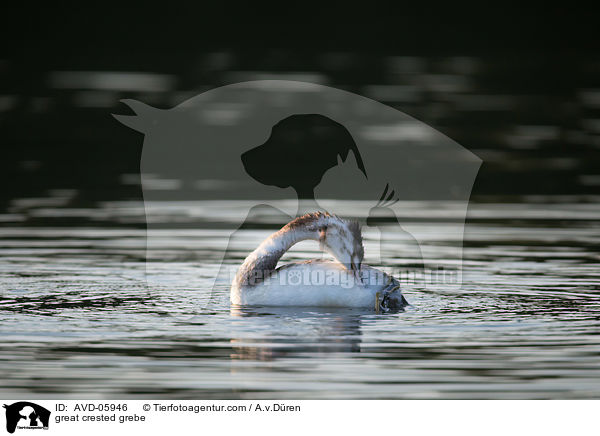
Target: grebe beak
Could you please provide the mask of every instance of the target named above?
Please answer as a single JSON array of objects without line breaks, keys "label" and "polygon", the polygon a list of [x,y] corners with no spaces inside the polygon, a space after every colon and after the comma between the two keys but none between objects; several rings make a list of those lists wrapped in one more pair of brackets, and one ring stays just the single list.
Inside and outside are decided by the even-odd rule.
[{"label": "grebe beak", "polygon": [[360,272],[360,268],[356,265],[356,263],[352,261],[351,264],[351,269],[353,273],[353,275],[358,284],[363,285],[363,283]]}]

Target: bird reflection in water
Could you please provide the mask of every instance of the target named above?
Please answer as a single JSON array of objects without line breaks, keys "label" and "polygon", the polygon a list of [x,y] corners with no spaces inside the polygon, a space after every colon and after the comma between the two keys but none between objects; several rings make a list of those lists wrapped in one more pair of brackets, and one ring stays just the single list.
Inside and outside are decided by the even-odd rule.
[{"label": "bird reflection in water", "polygon": [[250,308],[232,305],[230,311],[231,316],[241,318],[260,317],[261,329],[264,333],[258,338],[255,333],[246,337],[232,338],[230,342],[232,347],[231,360],[242,360],[273,361],[284,358],[296,358],[308,353],[312,354],[317,353],[327,354],[332,353],[357,353],[361,351],[361,314],[348,309],[332,310],[325,312],[310,311],[310,309],[277,307],[261,308],[254,307]]}]

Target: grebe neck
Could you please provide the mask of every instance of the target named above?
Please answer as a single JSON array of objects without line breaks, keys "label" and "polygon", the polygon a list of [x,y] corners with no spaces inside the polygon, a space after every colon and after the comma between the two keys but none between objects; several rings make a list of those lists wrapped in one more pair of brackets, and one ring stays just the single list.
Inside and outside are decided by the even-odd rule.
[{"label": "grebe neck", "polygon": [[290,228],[286,226],[273,234],[261,243],[245,260],[239,269],[234,280],[238,287],[257,284],[270,275],[275,269],[279,260],[292,246],[301,241],[311,239],[319,241],[319,232],[313,229],[301,228]]}]

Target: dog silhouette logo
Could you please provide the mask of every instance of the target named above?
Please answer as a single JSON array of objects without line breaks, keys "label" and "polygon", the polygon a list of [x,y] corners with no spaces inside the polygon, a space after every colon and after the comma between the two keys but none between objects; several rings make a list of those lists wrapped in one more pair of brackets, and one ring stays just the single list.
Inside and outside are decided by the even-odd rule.
[{"label": "dog silhouette logo", "polygon": [[[191,276],[186,285],[195,304],[202,308],[215,303],[221,290],[230,286],[240,253],[249,252],[247,229],[279,227],[307,212],[326,211],[343,216],[348,215],[369,227],[372,249],[367,252],[367,262],[383,263],[384,259],[401,257],[407,261],[392,267],[418,288],[440,286],[460,290],[462,279],[463,234],[471,190],[482,161],[476,155],[432,127],[392,107],[358,94],[318,84],[284,80],[258,80],[231,84],[211,89],[167,109],[159,109],[135,100],[124,100],[128,114],[114,114],[116,120],[144,135],[140,168],[146,223],[146,281],[150,287],[172,286],[170,275],[164,273],[165,243],[173,237],[171,229],[204,229],[209,222],[229,233],[228,243],[222,252],[216,251],[218,267],[208,277]],[[439,231],[449,243],[442,246],[431,242],[430,235]],[[201,238],[188,242],[203,250]]]},{"label": "dog silhouette logo", "polygon": [[14,433],[16,429],[48,429],[50,416],[51,412],[45,408],[32,402],[21,401],[8,405],[4,405],[6,416],[6,428],[9,433]]},{"label": "dog silhouette logo", "polygon": [[366,178],[367,174],[361,155],[353,138],[345,127],[329,118],[318,114],[296,114],[279,121],[271,130],[271,134],[265,142],[243,153],[241,157],[245,170],[249,176],[260,183],[281,188],[291,187],[301,199],[315,199],[314,190],[328,170],[338,165],[338,156],[345,162],[349,153],[353,153],[358,168]]}]

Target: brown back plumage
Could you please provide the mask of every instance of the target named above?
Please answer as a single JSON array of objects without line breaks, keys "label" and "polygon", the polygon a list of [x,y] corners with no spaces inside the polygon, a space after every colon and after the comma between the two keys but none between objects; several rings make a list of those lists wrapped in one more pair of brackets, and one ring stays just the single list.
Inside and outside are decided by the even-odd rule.
[{"label": "brown back plumage", "polygon": [[313,224],[322,224],[326,219],[334,217],[339,219],[339,218],[326,212],[316,211],[318,212],[308,213],[296,218],[287,224],[284,228],[292,229],[305,226],[309,226]]}]

